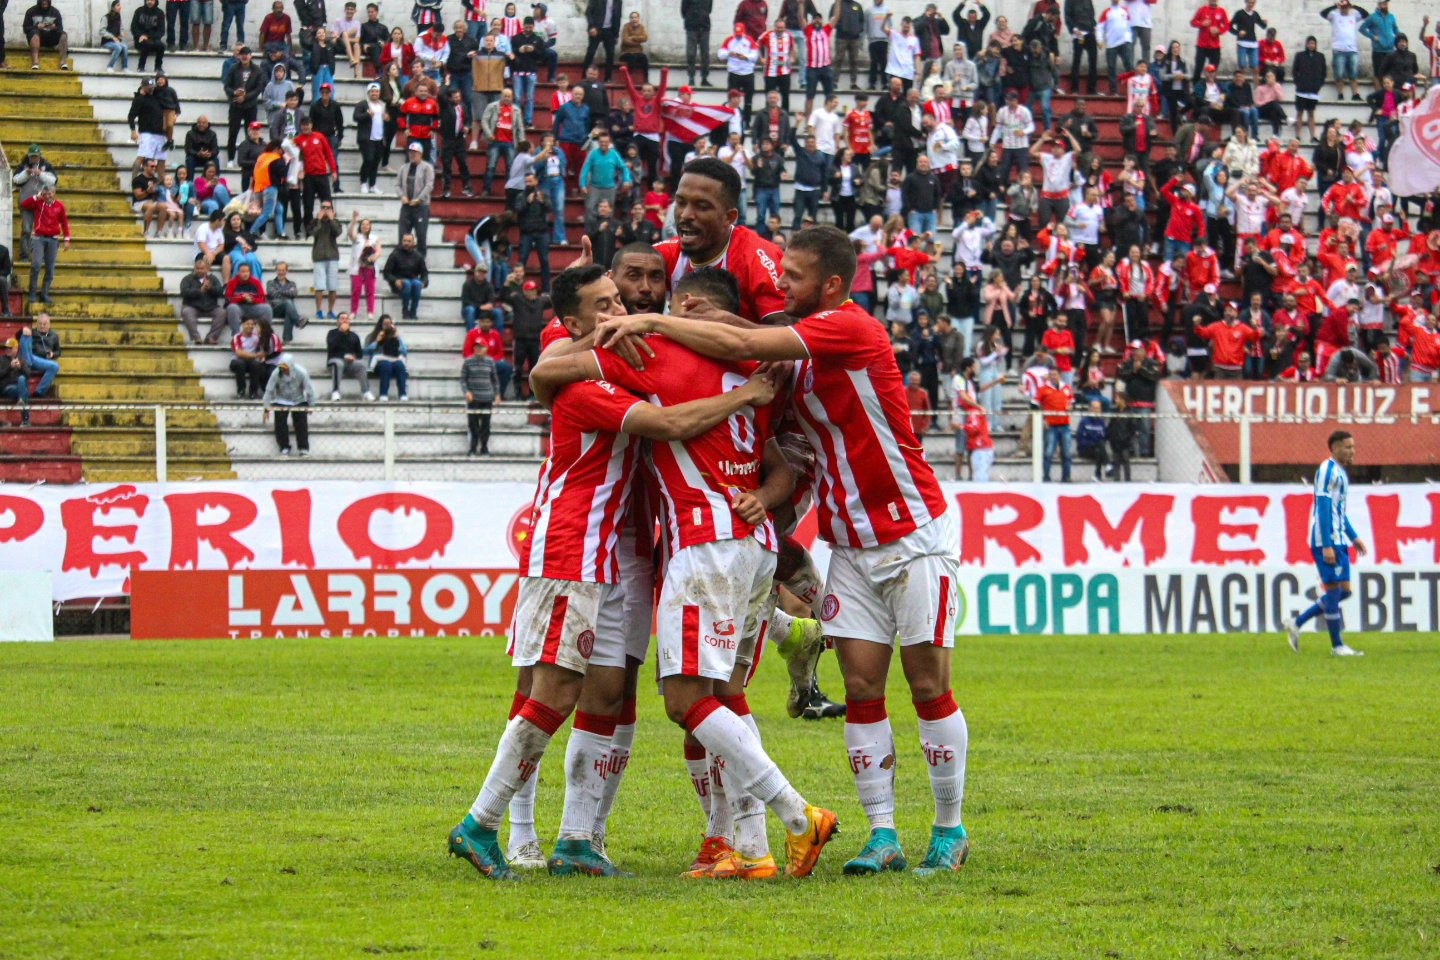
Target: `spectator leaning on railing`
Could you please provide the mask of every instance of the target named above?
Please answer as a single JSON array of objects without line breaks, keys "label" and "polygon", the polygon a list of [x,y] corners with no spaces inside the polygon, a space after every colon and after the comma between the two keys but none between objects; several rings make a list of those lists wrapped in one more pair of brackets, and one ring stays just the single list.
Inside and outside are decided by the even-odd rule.
[{"label": "spectator leaning on railing", "polygon": [[316,403],[317,398],[307,371],[295,362],[292,354],[281,353],[263,394],[264,409],[263,418],[269,419],[273,407],[275,415],[275,437],[281,456],[287,456],[291,454],[289,420],[293,420],[300,457],[309,456],[308,408]]}]

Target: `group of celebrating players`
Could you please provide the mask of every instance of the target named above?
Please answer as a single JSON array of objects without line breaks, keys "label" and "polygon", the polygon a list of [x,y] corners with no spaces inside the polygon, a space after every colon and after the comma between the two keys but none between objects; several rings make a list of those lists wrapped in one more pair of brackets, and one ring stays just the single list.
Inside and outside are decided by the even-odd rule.
[{"label": "group of celebrating players", "polygon": [[[687,164],[674,197],[676,238],[621,248],[610,265],[573,265],[551,285],[554,314],[530,384],[551,413],[551,451],[539,477],[510,642],[519,680],[509,719],[477,799],[449,838],[448,849],[491,879],[514,879],[516,867],[547,867],[552,874],[619,875],[605,852],[606,821],[630,757],[639,674],[655,623],[657,674],[668,717],[685,729],[685,762],[706,820],[705,840],[685,876],[698,879],[769,879],[780,872],[765,833],[767,807],[786,827],[785,875],[808,876],[839,827],[835,813],[809,802],[767,754],[744,693],[768,636],[789,665],[791,716],[811,689],[816,661],[828,644],[837,654],[846,689],[845,747],[870,834],[843,872],[858,875],[908,868],[895,828],[895,746],[884,699],[895,641],[917,714],[936,814],[921,873],[959,870],[969,852],[961,813],[968,732],[950,689],[949,668],[957,605],[957,525],[912,428],[903,382],[883,327],[848,299],[857,259],[845,233],[824,225],[796,233],[784,252],[736,222],[741,183],[730,165],[707,157]],[[572,711],[574,720],[565,758],[565,797],[558,839],[549,859],[541,857],[533,816],[536,773],[549,741]],[[813,502],[832,553],[823,588],[808,555],[788,535]],[[782,586],[813,614],[796,619],[779,606]],[[510,814],[509,850],[502,852],[497,831]]]}]

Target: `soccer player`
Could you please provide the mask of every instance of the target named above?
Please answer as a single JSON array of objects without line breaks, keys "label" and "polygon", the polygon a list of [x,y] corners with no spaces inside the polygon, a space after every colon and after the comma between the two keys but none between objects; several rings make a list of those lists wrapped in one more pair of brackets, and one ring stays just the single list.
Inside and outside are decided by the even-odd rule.
[{"label": "soccer player", "polygon": [[[786,826],[786,875],[808,876],[837,826],[835,814],[805,802],[765,752],[742,691],[772,592],[776,540],[767,513],[790,498],[794,480],[776,444],[769,443],[771,411],[758,406],[737,411],[727,422],[689,440],[651,445],[651,465],[658,481],[669,560],[665,570],[657,621],[658,672],[668,715],[713,756],[712,771],[727,769],[735,776],[735,799],[717,793],[722,778],[711,779],[711,811],[727,805],[733,816],[734,852],[691,875],[709,878],[767,879],[778,872],[765,835],[764,809],[751,798],[771,808]],[[544,404],[551,391],[578,380],[601,378],[651,398],[664,407],[730,391],[749,377],[755,365],[705,358],[672,341],[657,338],[647,345],[654,355],[639,372],[608,350],[554,357],[541,364],[536,394]],[[742,681],[734,692],[724,693],[725,683]]]},{"label": "soccer player", "polygon": [[[792,319],[784,313],[784,297],[778,288],[780,249],[748,228],[737,225],[741,182],[733,166],[713,158],[701,158],[686,165],[677,188],[673,207],[677,236],[654,246],[664,260],[668,288],[672,293],[680,279],[696,269],[711,265],[734,275],[740,291],[740,308],[731,314],[751,324],[784,324]],[[792,687],[786,710],[793,717],[804,716],[815,719],[843,714],[843,710],[820,692],[814,675],[819,652],[803,641],[809,636],[803,626],[785,625],[790,642],[779,647],[791,670]],[[809,554],[790,541],[783,545],[786,557],[795,557],[795,564],[785,564],[786,586],[798,597],[806,597],[809,583],[819,584]],[[786,442],[785,449],[792,452],[793,445]]]},{"label": "soccer player", "polygon": [[1365,555],[1368,548],[1352,527],[1347,514],[1348,480],[1347,468],[1353,463],[1356,442],[1348,431],[1335,431],[1328,438],[1330,457],[1317,468],[1309,532],[1310,547],[1319,572],[1323,590],[1320,600],[1296,617],[1286,620],[1284,626],[1291,649],[1299,653],[1300,629],[1313,618],[1323,614],[1332,644],[1332,654],[1339,656],[1363,656],[1362,652],[1349,647],[1342,639],[1341,602],[1351,596],[1349,547],[1353,545],[1359,555]]},{"label": "soccer player", "polygon": [[[618,535],[638,457],[637,436],[668,442],[697,436],[774,397],[768,378],[755,375],[727,391],[661,408],[601,382],[575,383],[553,397],[550,457],[542,468],[533,508],[532,535],[521,549],[522,578],[510,635],[515,665],[533,667],[529,698],[515,710],[497,747],[495,758],[470,813],[449,834],[448,851],[469,861],[485,877],[504,880],[514,876],[498,846],[497,829],[511,799],[532,776],[552,736],[581,699],[585,677],[591,666],[624,672],[623,604],[618,590]],[[551,873],[614,876],[618,871],[591,846],[615,720],[579,712],[567,754],[566,798],[559,839],[549,863]],[[590,333],[597,315],[624,311],[614,283],[599,265],[562,272],[551,289],[556,311],[574,338]]]},{"label": "soccer player", "polygon": [[[842,230],[821,225],[795,234],[786,248],[780,280],[786,314],[803,318],[790,327],[741,327],[726,323],[715,309],[705,307],[706,320],[656,315],[607,319],[596,328],[600,345],[657,332],[707,356],[771,361],[796,360],[794,409],[815,452],[820,533],[834,546],[821,610],[827,636],[833,638],[845,679],[848,709],[845,738],[856,787],[872,828],[868,843],[844,868],[853,875],[907,867],[894,827],[894,745],[883,697],[897,635],[902,666],[916,709],[936,810],[923,872],[958,870],[968,856],[968,840],[960,818],[968,729],[950,690],[950,661],[957,601],[958,530],[938,482],[911,427],[902,381],[883,328],[847,298],[856,266],[855,252]],[[696,305],[687,298],[681,308],[692,313]]]}]

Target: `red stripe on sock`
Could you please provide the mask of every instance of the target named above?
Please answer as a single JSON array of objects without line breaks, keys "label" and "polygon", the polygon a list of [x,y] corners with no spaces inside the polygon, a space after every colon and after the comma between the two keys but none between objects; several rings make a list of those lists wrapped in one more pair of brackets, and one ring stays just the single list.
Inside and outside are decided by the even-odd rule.
[{"label": "red stripe on sock", "polygon": [[517,715],[529,722],[552,737],[562,724],[564,719],[563,715],[538,701],[531,699],[526,701]]},{"label": "red stripe on sock", "polygon": [[692,706],[683,719],[683,725],[685,729],[693,734],[697,727],[701,724],[712,714],[718,710],[722,709],[722,704],[713,696],[708,696],[699,700]]},{"label": "red stripe on sock", "polygon": [[637,717],[636,715],[637,703],[636,698],[623,701],[620,712],[616,719],[616,725],[635,725]]},{"label": "red stripe on sock", "polygon": [[915,702],[915,708],[919,719],[929,721],[939,720],[958,712],[958,707],[954,700],[952,692],[948,691],[941,696],[926,702]]},{"label": "red stripe on sock", "polygon": [[932,643],[936,646],[944,646],[946,639],[945,633],[946,627],[949,622],[947,612],[950,599],[951,582],[949,576],[940,576],[939,593],[936,616],[934,635]]},{"label": "red stripe on sock", "polygon": [[613,736],[617,719],[613,716],[597,715],[576,710],[572,728],[605,737]]},{"label": "red stripe on sock", "polygon": [[883,722],[888,718],[885,698],[864,701],[846,700],[846,722],[850,724],[869,724]]},{"label": "red stripe on sock", "polygon": [[513,720],[519,713],[524,704],[529,698],[525,695],[517,691],[513,696],[511,705],[507,719]]},{"label": "red stripe on sock", "polygon": [[540,660],[545,663],[555,664],[563,634],[568,604],[568,597],[563,595],[557,597],[554,602]]},{"label": "red stripe on sock", "polygon": [[687,741],[684,745],[684,758],[688,761],[701,760],[705,758],[707,754],[705,747],[700,744],[692,744]]},{"label": "red stripe on sock", "polygon": [[721,705],[729,709],[738,716],[745,716],[751,713],[746,696],[743,694],[732,696],[719,696],[716,698]]},{"label": "red stripe on sock", "polygon": [[699,676],[699,607],[695,605],[684,605],[682,611],[682,676]]}]

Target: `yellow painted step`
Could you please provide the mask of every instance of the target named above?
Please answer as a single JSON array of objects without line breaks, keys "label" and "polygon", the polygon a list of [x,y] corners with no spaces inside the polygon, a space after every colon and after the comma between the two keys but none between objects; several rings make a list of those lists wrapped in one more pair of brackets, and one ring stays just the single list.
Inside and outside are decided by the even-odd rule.
[{"label": "yellow painted step", "polygon": [[62,393],[68,402],[116,403],[173,401],[202,402],[206,399],[197,378],[139,380],[135,375],[109,376],[86,374],[73,374],[66,372]]},{"label": "yellow painted step", "polygon": [[[155,439],[153,434],[147,438],[132,436],[101,434],[71,434],[71,451],[83,458],[109,459],[119,457],[153,457],[155,453]],[[218,437],[209,441],[180,440],[172,435],[167,437],[167,458],[198,459],[223,458],[229,455],[224,441]]]},{"label": "yellow painted step", "polygon": [[[47,96],[45,100],[45,116],[57,118],[95,120],[88,98],[59,97]],[[15,99],[6,101],[4,107],[0,109],[0,124],[12,119],[23,119],[16,111],[16,107],[22,105],[21,98],[34,96],[36,91],[23,89],[19,84],[10,84],[6,90],[6,85],[0,85],[0,95],[13,92],[17,95]]]},{"label": "yellow painted step", "polygon": [[[63,286],[58,281],[53,289],[53,304],[45,309],[54,318],[69,317],[79,317],[109,319],[132,318],[155,318],[170,317],[173,323],[176,315],[166,302],[156,302],[151,298],[117,298],[102,291],[95,291],[96,300],[78,301],[64,294]],[[37,312],[41,305],[35,305],[37,309],[30,312]]]},{"label": "yellow painted step", "polygon": [[[82,462],[84,476],[87,483],[152,482],[156,480],[153,461],[147,464],[142,460],[113,463],[98,463]],[[170,462],[168,470],[168,479],[172,481],[207,480],[233,480],[237,477],[227,464],[223,467],[209,462],[202,464],[186,462]]]},{"label": "yellow painted step", "polygon": [[[77,431],[103,432],[112,430],[153,431],[154,421],[153,408],[118,409],[112,410],[75,410],[68,407],[61,407],[65,425]],[[214,414],[208,410],[194,409],[168,409],[167,414],[167,426],[173,430],[215,431],[218,427]]]}]

